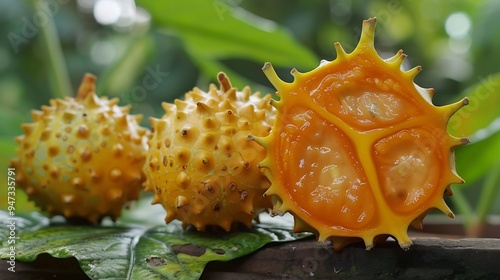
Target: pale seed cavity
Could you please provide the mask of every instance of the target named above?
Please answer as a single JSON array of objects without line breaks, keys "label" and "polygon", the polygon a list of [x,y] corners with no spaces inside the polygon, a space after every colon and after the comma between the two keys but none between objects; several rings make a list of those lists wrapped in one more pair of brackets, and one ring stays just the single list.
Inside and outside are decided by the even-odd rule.
[{"label": "pale seed cavity", "polygon": [[74,187],[79,189],[83,187],[84,186],[84,182],[82,178],[80,177],[76,177],[72,179],[72,184]]},{"label": "pale seed cavity", "polygon": [[55,165],[53,165],[50,167],[49,174],[50,174],[52,178],[56,179],[60,176],[60,172],[59,168]]},{"label": "pale seed cavity", "polygon": [[247,198],[248,194],[249,193],[245,190],[243,190],[240,194],[240,198],[241,200],[245,200]]},{"label": "pale seed cavity", "polygon": [[75,198],[75,196],[73,195],[68,194],[66,195],[62,195],[61,198],[62,202],[66,204],[70,204],[70,203],[74,202]]},{"label": "pale seed cavity", "polygon": [[116,157],[120,157],[122,155],[124,148],[121,144],[117,143],[118,144],[113,145],[112,150],[112,154]]},{"label": "pale seed cavity", "polygon": [[81,138],[87,138],[89,135],[89,131],[88,127],[84,124],[83,124],[79,126],[77,130],[77,136]]},{"label": "pale seed cavity", "polygon": [[54,157],[58,155],[59,151],[59,147],[57,146],[50,146],[48,149],[48,154],[50,157]]},{"label": "pale seed cavity", "polygon": [[179,165],[184,165],[188,163],[190,158],[190,151],[188,148],[182,147],[177,147],[174,153],[175,155],[176,160],[178,161]]},{"label": "pale seed cavity", "polygon": [[178,196],[176,200],[176,207],[179,209],[185,206],[189,203],[189,200],[184,196]]},{"label": "pale seed cavity", "polygon": [[191,181],[191,179],[189,175],[184,171],[180,171],[182,172],[179,172],[175,179],[176,184],[183,189],[186,189],[189,185]]},{"label": "pale seed cavity", "polygon": [[51,130],[49,129],[45,129],[42,133],[40,139],[40,141],[45,141],[49,138],[51,134]]},{"label": "pale seed cavity", "polygon": [[156,169],[158,170],[160,166],[159,167],[158,159],[156,157],[152,157],[150,161],[149,165],[152,169]]},{"label": "pale seed cavity", "polygon": [[88,149],[84,149],[84,151],[82,151],[82,152],[80,156],[81,156],[81,160],[84,162],[86,162],[90,160],[92,156],[92,154],[90,150]]},{"label": "pale seed cavity", "polygon": [[220,203],[214,203],[212,207],[212,210],[215,212],[219,212],[221,207]]}]

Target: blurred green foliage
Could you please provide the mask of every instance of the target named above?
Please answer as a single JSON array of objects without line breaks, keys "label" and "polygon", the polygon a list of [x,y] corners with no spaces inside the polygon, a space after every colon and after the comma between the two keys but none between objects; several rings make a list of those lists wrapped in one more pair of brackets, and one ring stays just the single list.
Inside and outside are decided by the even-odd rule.
[{"label": "blurred green foliage", "polygon": [[[422,64],[424,71],[416,77],[416,83],[423,87],[433,87],[436,91],[433,103],[440,105],[456,101],[463,95],[472,95],[470,109],[452,121],[449,129],[458,136],[472,136],[473,143],[457,150],[458,171],[468,183],[467,187],[454,187],[465,192],[464,201],[454,201],[462,210],[476,208],[486,175],[499,161],[500,148],[499,131],[498,119],[500,112],[497,107],[500,89],[499,80],[500,34],[496,27],[500,25],[500,2],[493,0],[478,1],[394,0],[358,1],[336,0],[325,1],[287,0],[209,0],[170,1],[136,0],[137,6],[146,9],[151,17],[151,22],[123,30],[98,24],[90,10],[78,4],[86,1],[48,0],[47,17],[39,17],[43,11],[35,5],[43,0],[1,0],[0,5],[0,30],[4,40],[0,41],[0,149],[2,159],[0,166],[5,170],[16,146],[13,137],[22,133],[19,124],[31,121],[30,110],[48,103],[48,99],[63,95],[73,95],[84,73],[90,72],[98,76],[98,95],[119,96],[122,104],[129,103],[133,105],[132,112],[146,115],[142,125],[149,126],[147,116],[159,117],[164,113],[160,105],[162,101],[170,101],[196,86],[207,88],[209,82],[214,81],[218,71],[226,71],[236,87],[251,85],[253,89],[273,93],[273,89],[260,70],[265,61],[271,61],[276,68],[280,77],[292,77],[287,73],[294,67],[303,72],[311,70],[323,59],[335,59],[333,44],[338,41],[349,52],[353,50],[359,38],[362,20],[376,16],[378,20],[376,47],[381,56],[388,57],[401,48],[409,55],[403,66],[408,69]],[[487,212],[500,213],[500,197],[497,192],[489,192],[494,202]],[[155,76],[156,86],[146,88],[142,82],[149,75]],[[451,21],[460,17],[465,15],[466,21]],[[6,173],[2,171],[0,179],[5,182]],[[2,199],[0,206],[4,207],[7,203]]]}]

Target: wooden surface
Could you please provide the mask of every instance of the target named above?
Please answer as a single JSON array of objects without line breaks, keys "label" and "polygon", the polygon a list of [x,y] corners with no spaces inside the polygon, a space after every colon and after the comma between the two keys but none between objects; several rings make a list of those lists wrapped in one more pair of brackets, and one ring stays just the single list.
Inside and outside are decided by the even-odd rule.
[{"label": "wooden surface", "polygon": [[432,238],[415,238],[413,246],[407,251],[402,251],[394,241],[367,252],[362,246],[351,246],[340,252],[334,252],[330,246],[321,246],[317,243],[310,240],[271,246],[246,258],[235,260],[230,263],[212,263],[208,265],[202,279],[500,279],[500,239],[463,239],[459,240]]},{"label": "wooden surface", "polygon": [[[241,280],[252,279],[500,279],[500,239],[489,238],[473,239],[413,238],[414,244],[408,251],[403,251],[395,242],[391,241],[370,251],[366,251],[363,246],[359,245],[350,246],[340,252],[334,252],[329,244],[321,245],[312,239],[280,244],[271,244],[252,254],[229,262],[215,262],[209,263],[201,279],[236,279]],[[7,272],[8,265],[4,260],[0,264],[0,279],[4,280],[15,279],[88,279],[80,269],[75,259],[56,259],[44,254],[32,263],[16,263],[16,273]]]}]

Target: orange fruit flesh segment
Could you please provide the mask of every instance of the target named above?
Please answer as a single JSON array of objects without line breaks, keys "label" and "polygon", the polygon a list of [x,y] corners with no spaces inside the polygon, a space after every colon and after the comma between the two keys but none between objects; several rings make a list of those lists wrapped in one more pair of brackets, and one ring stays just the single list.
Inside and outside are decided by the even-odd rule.
[{"label": "orange fruit flesh segment", "polygon": [[370,222],[374,213],[374,199],[364,176],[363,171],[354,154],[347,153],[347,148],[353,145],[338,128],[317,116],[312,110],[303,111],[299,106],[291,109],[287,116],[290,116],[289,124],[282,129],[280,139],[276,144],[281,146],[275,150],[283,151],[289,160],[280,162],[279,170],[287,170],[287,174],[282,174],[283,185],[287,186],[291,201],[300,202],[300,207],[309,218],[323,224],[334,224],[339,227],[354,228],[366,227]]},{"label": "orange fruit flesh segment", "polygon": [[[397,134],[386,137],[375,144],[375,154],[374,159],[377,166],[381,185],[382,191],[387,202],[394,211],[399,212],[408,212],[416,210],[419,207],[432,195],[436,195],[436,189],[433,187],[439,183],[440,173],[440,169],[438,163],[443,161],[440,151],[433,151],[430,146],[425,146],[425,141],[433,141],[432,136],[428,132],[421,129],[400,130]],[[443,193],[437,193],[439,197]]]}]

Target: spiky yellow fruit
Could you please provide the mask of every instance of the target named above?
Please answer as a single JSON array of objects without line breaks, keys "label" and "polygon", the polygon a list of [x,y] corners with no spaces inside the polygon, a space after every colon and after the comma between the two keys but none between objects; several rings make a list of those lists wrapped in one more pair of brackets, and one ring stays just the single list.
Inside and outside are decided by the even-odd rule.
[{"label": "spiky yellow fruit", "polygon": [[167,212],[166,223],[179,218],[185,227],[190,224],[195,226],[198,230],[202,230],[208,225],[221,227],[229,231],[234,223],[242,223],[250,228],[253,217],[263,209],[272,207],[270,201],[262,196],[270,184],[266,177],[261,172],[257,164],[265,158],[265,149],[253,141],[247,135],[268,136],[276,112],[269,102],[272,96],[268,95],[261,97],[259,92],[251,95],[250,87],[245,87],[241,92],[232,86],[224,73],[219,73],[218,78],[220,89],[211,84],[208,92],[204,92],[197,88],[186,94],[184,101],[175,100],[175,104],[163,103],[166,114],[160,119],[150,118],[153,132],[149,141],[149,151],[144,169],[147,180],[144,185],[147,190],[154,192],[154,204],[161,203]]},{"label": "spiky yellow fruit", "polygon": [[397,239],[402,248],[408,248],[412,243],[407,233],[409,225],[419,228],[424,217],[430,209],[437,208],[453,218],[453,214],[443,199],[443,193],[451,195],[450,184],[463,182],[455,172],[453,148],[467,143],[469,139],[452,137],[448,134],[447,123],[452,114],[468,103],[467,99],[447,106],[437,107],[431,103],[433,89],[424,89],[414,84],[413,79],[421,69],[417,67],[404,72],[400,68],[406,56],[401,50],[393,57],[383,61],[374,48],[374,32],[376,19],[364,20],[360,42],[352,53],[346,53],[339,44],[335,44],[338,58],[333,61],[323,61],[319,67],[308,73],[291,72],[295,80],[291,83],[285,83],[279,79],[269,63],[262,70],[277,89],[280,100],[274,103],[278,111],[271,135],[256,140],[267,148],[267,158],[261,163],[272,183],[266,194],[278,197],[273,211],[277,213],[291,212],[295,217],[295,230],[300,231],[312,231],[318,233],[320,242],[330,238],[337,249],[352,241],[363,240],[368,249],[378,240],[390,235]]},{"label": "spiky yellow fruit", "polygon": [[54,99],[50,101],[50,106],[42,106],[42,111],[32,110],[32,117],[35,122],[21,125],[26,134],[15,138],[20,146],[16,151],[18,157],[11,160],[11,166],[16,169],[16,179],[18,186],[24,190],[32,201],[51,216],[61,214],[70,219],[83,219],[94,223],[99,222],[104,216],[109,216],[114,220],[120,216],[122,207],[127,201],[138,199],[143,177],[142,171],[147,147],[147,130],[137,125],[143,116],[137,115],[129,115],[130,106],[117,107],[118,99],[99,98],[95,93],[95,77],[87,73],[81,84],[76,98]]}]

